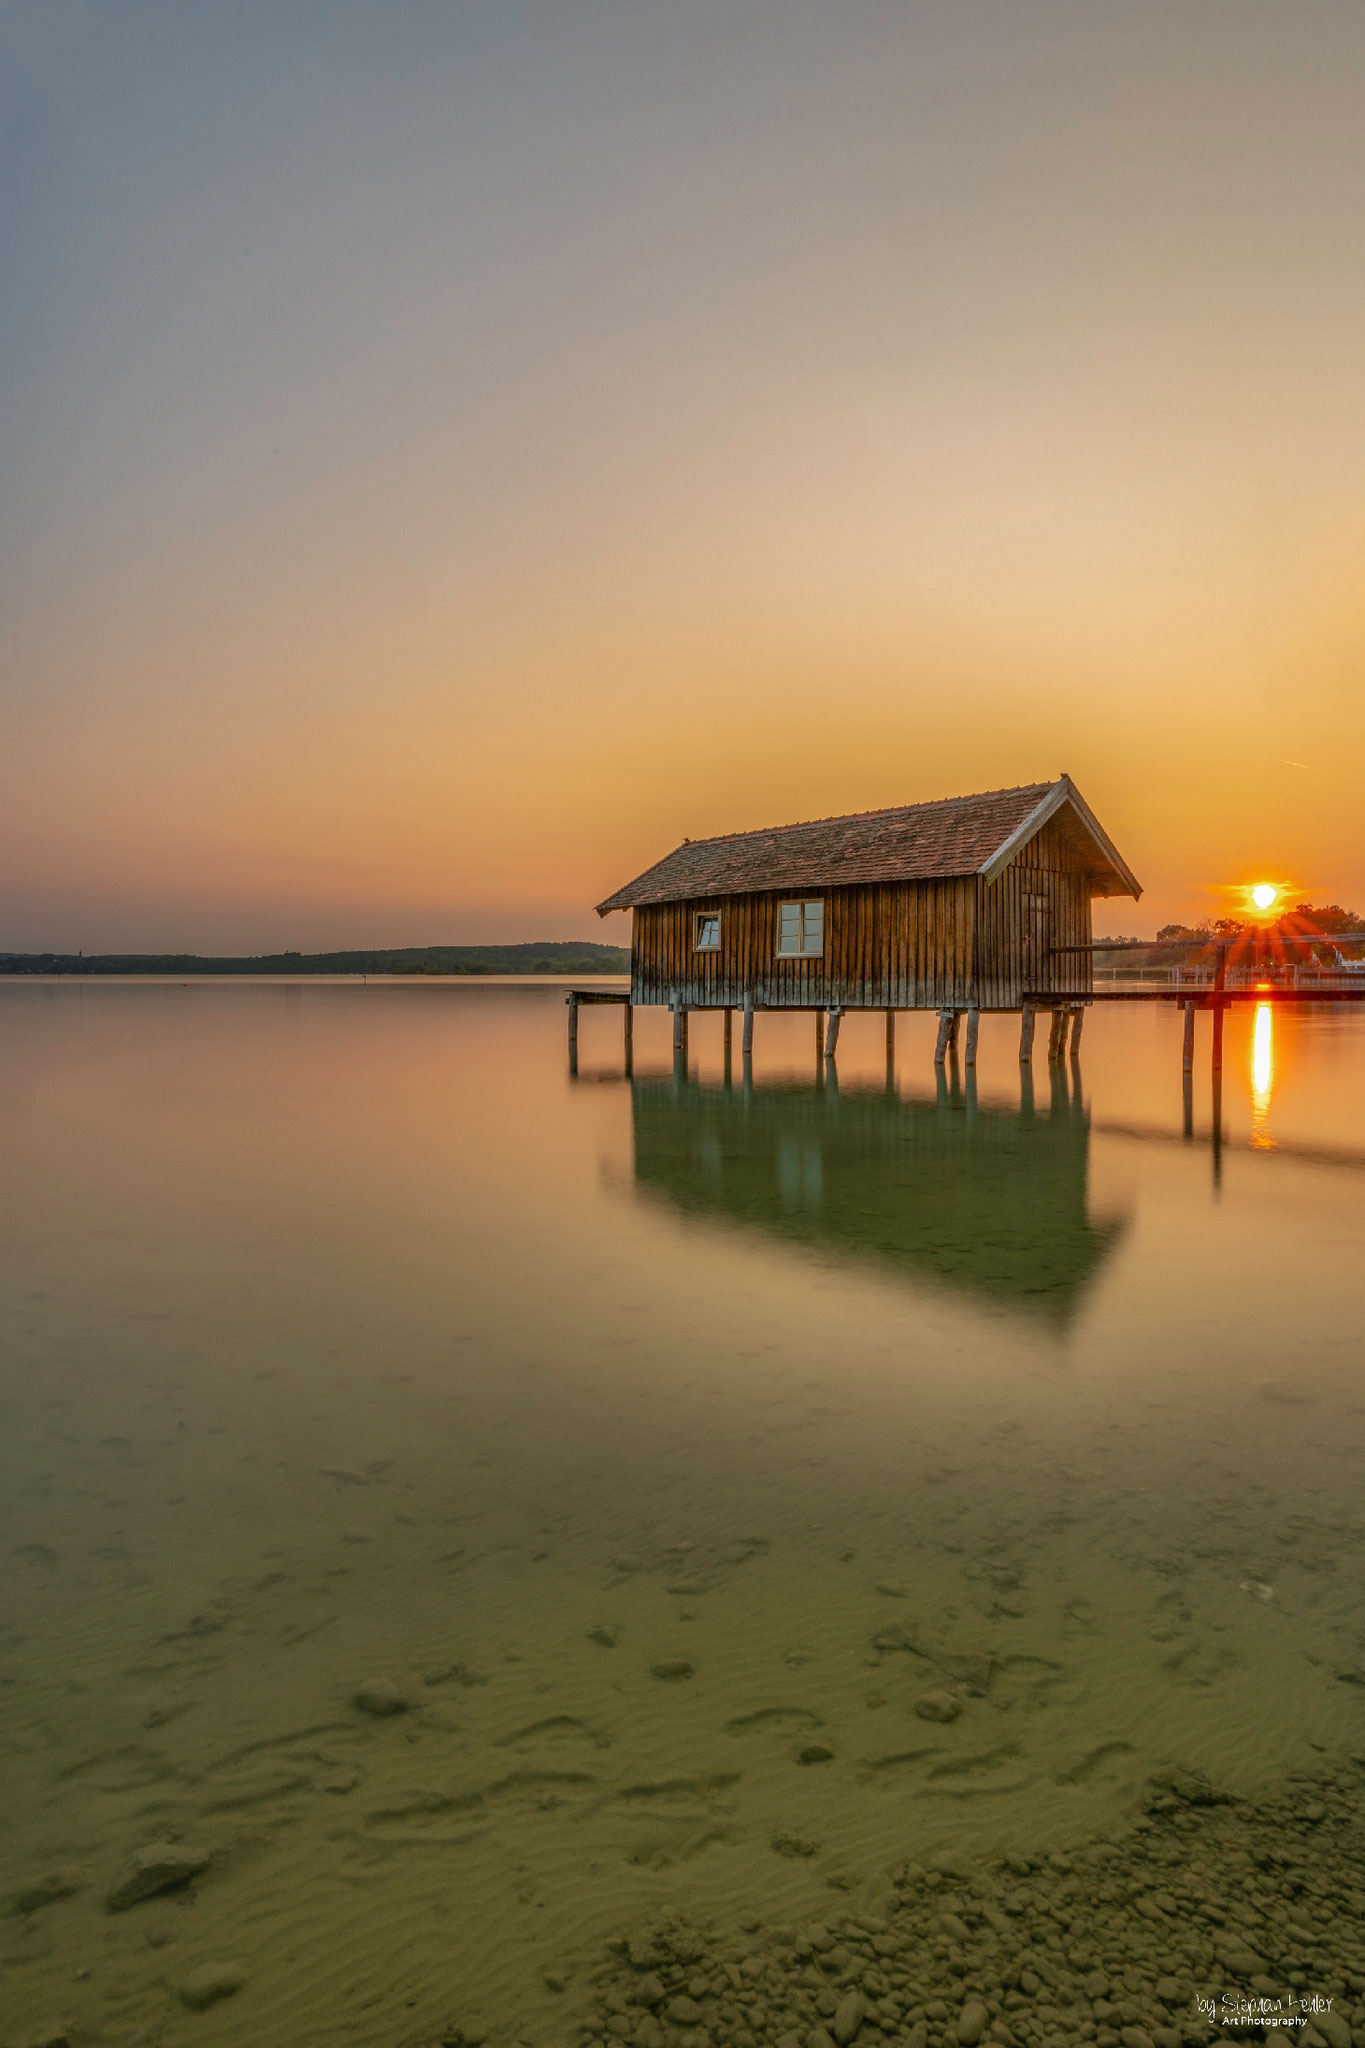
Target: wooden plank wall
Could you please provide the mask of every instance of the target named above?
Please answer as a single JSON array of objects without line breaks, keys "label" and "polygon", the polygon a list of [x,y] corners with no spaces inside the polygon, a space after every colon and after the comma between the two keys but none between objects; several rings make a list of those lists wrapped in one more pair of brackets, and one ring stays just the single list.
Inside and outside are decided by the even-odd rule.
[{"label": "wooden plank wall", "polygon": [[[1065,838],[1046,825],[998,880],[988,887],[977,878],[833,888],[820,892],[825,904],[825,951],[819,960],[779,959],[776,954],[777,906],[794,892],[774,891],[642,907],[634,912],[632,1001],[644,1005],[680,1000],[689,1007],[740,1007],[750,997],[759,1008],[949,1008],[1018,1009],[1024,991],[1085,991],[1091,985],[1089,956],[1052,957],[1051,947],[1090,941],[1090,878]],[[697,953],[693,944],[696,914],[720,911],[720,950]]]}]

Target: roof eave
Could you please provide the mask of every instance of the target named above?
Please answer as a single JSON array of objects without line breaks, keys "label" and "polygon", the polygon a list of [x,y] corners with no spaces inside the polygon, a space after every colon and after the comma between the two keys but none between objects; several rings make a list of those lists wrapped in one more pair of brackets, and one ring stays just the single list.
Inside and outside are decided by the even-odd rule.
[{"label": "roof eave", "polygon": [[1140,884],[1069,777],[1064,774],[1034,809],[1014,830],[978,872],[988,885],[994,882],[1039,829],[1068,802],[1102,855],[1118,886],[1101,891],[1105,896],[1127,894],[1138,900],[1143,892]]}]

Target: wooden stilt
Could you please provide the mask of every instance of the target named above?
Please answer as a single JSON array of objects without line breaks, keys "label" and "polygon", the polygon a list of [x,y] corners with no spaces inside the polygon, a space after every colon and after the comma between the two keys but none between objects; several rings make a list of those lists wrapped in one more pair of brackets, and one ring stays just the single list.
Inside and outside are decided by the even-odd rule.
[{"label": "wooden stilt", "polygon": [[628,1002],[623,1007],[623,1047],[625,1059],[628,1067],[631,1061],[633,1050],[633,1006]]},{"label": "wooden stilt", "polygon": [[1223,1033],[1225,1009],[1223,1003],[1217,1003],[1214,1008],[1212,1023],[1212,1068],[1215,1073],[1221,1074],[1223,1067]]},{"label": "wooden stilt", "polygon": [[683,1048],[685,1037],[685,1023],[686,1011],[681,1002],[675,999],[673,1006],[673,1043],[675,1054]]},{"label": "wooden stilt", "polygon": [[1065,1031],[1067,1012],[1054,1010],[1051,1015],[1051,1020],[1048,1050],[1049,1063],[1054,1063],[1062,1057],[1060,1041]]},{"label": "wooden stilt", "polygon": [[1020,1061],[1025,1064],[1030,1061],[1032,1056],[1035,1022],[1035,1013],[1030,1005],[1026,1004],[1022,1007],[1021,1018]]},{"label": "wooden stilt", "polygon": [[1188,1000],[1184,1006],[1184,1025],[1182,1067],[1183,1073],[1192,1074],[1194,1062],[1195,1038],[1195,1004]]},{"label": "wooden stilt", "polygon": [[576,1051],[578,1034],[578,1020],[579,1004],[577,995],[571,992],[567,997],[568,1009],[568,1041],[571,1049]]},{"label": "wooden stilt", "polygon": [[953,1035],[956,1018],[954,1011],[943,1009],[938,1012],[939,1024],[934,1056],[934,1064],[939,1067],[944,1064]]},{"label": "wooden stilt", "polygon": [[1074,1014],[1071,1039],[1071,1056],[1073,1060],[1079,1057],[1079,1051],[1082,1031],[1086,1013],[1083,1007],[1078,1007]]},{"label": "wooden stilt", "polygon": [[824,1046],[824,1053],[827,1058],[833,1058],[836,1051],[840,1025],[843,1012],[841,1008],[833,1008],[828,1012],[827,1031]]},{"label": "wooden stilt", "polygon": [[824,1056],[825,1014],[817,1009],[815,1013],[815,1047],[817,1062]]},{"label": "wooden stilt", "polygon": [[744,1017],[742,1037],[742,1052],[745,1057],[751,1056],[753,1045],[754,1023],[754,1009],[752,1003],[746,1003],[744,1010]]},{"label": "wooden stilt", "polygon": [[726,1060],[730,1058],[732,1046],[732,1035],[733,1013],[728,1005],[723,1012],[723,1049]]},{"label": "wooden stilt", "polygon": [[980,1016],[979,1009],[968,1009],[964,1061],[967,1068],[974,1068],[976,1064]]},{"label": "wooden stilt", "polygon": [[888,1061],[893,1060],[895,1052],[896,1024],[896,1014],[894,1010],[889,1009],[886,1013],[886,1050]]}]

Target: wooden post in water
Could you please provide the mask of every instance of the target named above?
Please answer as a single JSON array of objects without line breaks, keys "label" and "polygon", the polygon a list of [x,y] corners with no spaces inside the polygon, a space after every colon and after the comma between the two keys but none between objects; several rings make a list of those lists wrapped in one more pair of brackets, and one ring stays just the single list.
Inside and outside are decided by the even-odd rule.
[{"label": "wooden post in water", "polygon": [[940,1009],[938,1013],[939,1024],[934,1056],[934,1064],[939,1067],[943,1066],[950,1046],[955,1036],[956,1012],[946,1009]]},{"label": "wooden post in water", "polygon": [[979,1009],[972,1008],[967,1011],[967,1023],[964,1060],[966,1068],[974,1068],[976,1064],[980,1016]]},{"label": "wooden post in water", "polygon": [[1195,1041],[1195,1004],[1191,1001],[1187,1001],[1184,1006],[1184,1028],[1182,1062],[1182,1072],[1188,1075],[1193,1073]]},{"label": "wooden post in water", "polygon": [[633,1005],[628,1001],[623,1007],[623,1044],[624,1058],[627,1074],[631,1070],[633,1055]]},{"label": "wooden post in water", "polygon": [[1074,1014],[1071,1041],[1071,1056],[1073,1060],[1079,1058],[1079,1050],[1083,1026],[1085,1018],[1085,1009],[1078,1006]]},{"label": "wooden post in water", "polygon": [[1222,999],[1226,985],[1227,947],[1224,943],[1217,948],[1214,984],[1214,1004],[1212,1026],[1212,1066],[1214,1073],[1221,1076],[1223,1065],[1223,1032],[1225,1005]]},{"label": "wooden post in water", "polygon": [[1062,1058],[1066,1027],[1068,1019],[1067,1012],[1063,1010],[1053,1010],[1051,1018],[1048,1053],[1049,1062],[1056,1062]]},{"label": "wooden post in water", "polygon": [[824,1046],[825,1057],[832,1059],[835,1055],[839,1033],[840,1024],[843,1012],[841,1008],[835,1007],[828,1012],[827,1029]]},{"label": "wooden post in water", "polygon": [[754,1027],[754,1008],[751,1000],[745,1002],[742,1038],[742,1053],[746,1058],[752,1055]]},{"label": "wooden post in water", "polygon": [[895,1053],[896,1027],[896,1012],[892,1009],[888,1009],[886,1013],[886,1052],[888,1061],[893,1061]]},{"label": "wooden post in water", "polygon": [[825,1013],[819,1010],[814,1013],[815,1023],[815,1047],[817,1067],[824,1054]]},{"label": "wooden post in water", "polygon": [[1022,1007],[1021,1018],[1020,1063],[1028,1063],[1032,1058],[1035,1018],[1035,1012],[1029,1004],[1025,1003]]},{"label": "wooden post in water", "polygon": [[731,1058],[732,1044],[732,1034],[733,1012],[727,1004],[723,1014],[723,1052],[727,1067]]}]

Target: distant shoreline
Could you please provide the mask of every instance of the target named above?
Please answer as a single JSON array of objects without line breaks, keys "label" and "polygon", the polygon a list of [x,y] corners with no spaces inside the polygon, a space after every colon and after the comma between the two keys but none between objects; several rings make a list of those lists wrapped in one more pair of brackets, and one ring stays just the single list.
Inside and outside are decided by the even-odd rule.
[{"label": "distant shoreline", "polygon": [[411,977],[587,975],[594,976],[629,973],[630,950],[588,942],[541,942],[502,945],[350,950],[308,954],[294,951],[256,956],[201,956],[187,953],[139,954],[0,953],[0,976],[145,976],[176,977],[389,975]]}]

